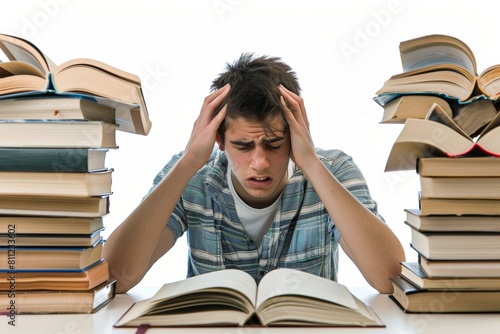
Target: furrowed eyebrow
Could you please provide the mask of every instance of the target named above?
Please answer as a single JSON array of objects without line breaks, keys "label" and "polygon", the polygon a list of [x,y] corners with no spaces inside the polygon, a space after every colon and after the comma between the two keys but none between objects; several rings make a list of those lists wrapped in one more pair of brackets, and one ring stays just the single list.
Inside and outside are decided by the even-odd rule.
[{"label": "furrowed eyebrow", "polygon": [[[231,144],[239,146],[248,146],[255,145],[254,141],[244,141],[237,140],[233,141],[230,141]],[[275,137],[271,138],[264,138],[262,141],[266,144],[272,144],[281,141],[285,139],[285,137]]]},{"label": "furrowed eyebrow", "polygon": [[267,138],[263,139],[264,142],[268,144],[276,143],[277,142],[281,141],[285,139],[285,137],[275,137],[271,138]]},{"label": "furrowed eyebrow", "polygon": [[231,144],[239,146],[249,146],[255,143],[252,141],[230,141]]}]

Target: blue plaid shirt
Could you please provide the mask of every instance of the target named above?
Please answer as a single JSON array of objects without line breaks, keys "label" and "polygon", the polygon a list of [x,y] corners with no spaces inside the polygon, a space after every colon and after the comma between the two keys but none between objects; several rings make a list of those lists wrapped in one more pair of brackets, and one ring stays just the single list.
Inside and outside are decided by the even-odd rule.
[{"label": "blue plaid shirt", "polygon": [[[268,272],[277,268],[294,268],[337,281],[338,243],[340,236],[335,225],[316,192],[300,170],[295,170],[285,187],[272,225],[263,238],[260,257],[255,243],[246,235],[237,215],[234,202],[227,184],[228,161],[224,152],[214,149],[209,161],[190,180],[166,225],[178,239],[186,232],[189,252],[188,257],[188,277],[217,270],[235,268],[247,272],[258,282]],[[318,149],[317,154],[322,162],[330,171],[356,198],[381,219],[377,211],[377,204],[371,197],[365,180],[350,156],[339,150],[326,151]],[[155,178],[150,193],[159,183],[180,157],[182,153],[174,156],[162,169]]]}]

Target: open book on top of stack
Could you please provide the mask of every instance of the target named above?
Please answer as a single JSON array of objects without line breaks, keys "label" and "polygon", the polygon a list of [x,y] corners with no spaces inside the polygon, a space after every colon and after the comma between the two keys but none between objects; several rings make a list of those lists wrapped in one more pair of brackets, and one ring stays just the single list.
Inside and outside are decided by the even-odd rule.
[{"label": "open book on top of stack", "polygon": [[[418,193],[418,209],[406,209],[405,223],[411,231],[411,247],[417,252],[418,262],[403,262],[401,275],[392,279],[394,293],[389,296],[406,312],[435,313],[464,312],[500,312],[500,127],[500,117],[497,110],[500,90],[500,72],[495,65],[477,76],[475,57],[466,44],[451,36],[429,35],[400,43],[400,53],[404,72],[391,77],[377,93],[376,102],[385,109],[381,124],[402,124],[401,132],[393,144],[385,168],[386,173],[413,169],[418,175],[420,186]],[[443,293],[452,296],[444,301]]]},{"label": "open book on top of stack", "polygon": [[403,71],[390,77],[376,93],[375,101],[382,106],[393,99],[401,95],[414,94],[435,95],[454,100],[460,103],[469,103],[477,99],[486,99],[497,100],[500,96],[500,64],[493,65],[478,74],[477,65],[474,54],[467,44],[455,37],[441,34],[433,34],[402,41],[399,46],[400,55]]},{"label": "open book on top of stack", "polygon": [[[151,123],[144,98],[140,78],[136,75],[97,60],[85,58],[80,58],[69,60],[58,66],[34,44],[22,38],[4,34],[0,34],[0,49],[10,61],[0,63],[0,100],[14,100],[14,104],[29,103],[28,107],[35,112],[49,108],[57,111],[60,106],[52,107],[42,100],[49,97],[52,102],[56,98],[70,98],[88,100],[113,108],[116,112],[114,116],[118,125],[118,130],[147,136],[151,127]],[[6,108],[13,105],[2,101]],[[33,107],[32,99],[39,99]]]},{"label": "open book on top of stack", "polygon": [[[374,101],[384,108],[384,113],[380,123],[403,123],[409,118],[424,119],[432,105],[436,104],[447,114],[471,137],[477,136],[485,125],[489,123],[495,116],[499,108],[500,98],[500,64],[492,66],[478,75],[475,56],[469,47],[462,41],[452,36],[437,34],[433,34],[402,41],[399,46],[400,56],[403,71],[388,79],[377,92]],[[466,89],[464,94],[453,93],[449,90]],[[466,78],[464,83],[453,76]],[[397,80],[402,80],[407,83],[402,83]]]}]

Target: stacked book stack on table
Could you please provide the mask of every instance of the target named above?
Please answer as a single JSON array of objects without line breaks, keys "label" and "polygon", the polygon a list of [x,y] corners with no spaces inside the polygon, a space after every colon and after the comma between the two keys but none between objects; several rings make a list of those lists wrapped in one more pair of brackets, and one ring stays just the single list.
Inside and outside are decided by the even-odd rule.
[{"label": "stacked book stack on table", "polygon": [[0,34],[0,49],[10,61],[0,63],[0,307],[0,313],[10,315],[30,313],[92,313],[108,303],[114,297],[114,282],[109,279],[108,264],[102,257],[104,216],[109,213],[109,199],[112,192],[112,169],[106,165],[106,156],[110,149],[117,149],[116,130],[147,136],[151,126],[138,77],[100,62],[88,59],[74,59],[58,67],[33,44],[21,38]]},{"label": "stacked book stack on table", "polygon": [[386,163],[386,171],[415,170],[419,177],[418,209],[407,209],[405,222],[410,229],[411,237],[411,247],[417,252],[418,262],[403,262],[401,275],[392,279],[395,290],[391,297],[400,307],[409,312],[441,313],[452,312],[500,312],[500,117],[499,110],[500,65],[492,66],[478,75],[474,55],[465,43],[451,36],[439,35],[430,35],[402,42],[400,48],[403,72],[388,79],[377,93],[375,101],[385,109],[381,123],[404,124],[400,134],[394,143]]}]

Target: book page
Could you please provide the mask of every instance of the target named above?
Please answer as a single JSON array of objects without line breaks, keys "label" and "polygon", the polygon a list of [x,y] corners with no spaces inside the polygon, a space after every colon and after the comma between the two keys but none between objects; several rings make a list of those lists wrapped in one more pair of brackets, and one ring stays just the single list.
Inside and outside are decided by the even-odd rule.
[{"label": "book page", "polygon": [[186,294],[194,291],[211,288],[222,288],[235,290],[240,292],[246,296],[253,304],[255,300],[256,290],[256,284],[253,278],[245,272],[243,271],[232,269],[230,269],[213,272],[188,278],[188,279],[166,284],[149,300],[155,301],[163,299],[167,299]]},{"label": "book page", "polygon": [[444,57],[445,59],[439,63],[454,63],[467,69],[470,73],[475,75],[477,71],[477,66],[475,57],[469,46],[461,40],[452,36],[441,34],[431,34],[400,42],[399,49],[403,68],[408,67],[416,67],[414,64],[419,61],[423,61],[427,58]]},{"label": "book page", "polygon": [[281,268],[269,272],[261,281],[258,287],[256,309],[266,300],[273,297],[285,295],[296,295],[319,299],[334,303],[353,309],[358,309],[357,303],[348,289],[344,285],[318,276],[292,269]]},{"label": "book page", "polygon": [[500,112],[498,112],[495,116],[490,122],[483,130],[480,134],[479,137],[480,138],[491,130],[499,126],[500,124]]},{"label": "book page", "polygon": [[414,49],[409,52],[401,53],[401,59],[404,73],[410,71],[431,66],[453,64],[462,67],[474,75],[476,74],[475,62],[471,59],[469,54],[462,51],[464,50],[453,45],[448,45],[440,44],[438,45],[434,45],[424,46],[420,49]]},{"label": "book page", "polygon": [[8,35],[0,34],[0,48],[11,61],[14,60],[26,62],[38,68],[41,72],[48,73],[52,69],[56,67],[53,61],[46,56],[32,43],[26,40]]},{"label": "book page", "polygon": [[434,103],[431,107],[426,117],[426,119],[434,121],[440,123],[449,127],[454,130],[461,135],[468,139],[472,141],[472,138],[466,133],[463,130],[438,104]]},{"label": "book page", "polygon": [[135,319],[148,313],[148,311],[156,305],[162,302],[176,297],[185,295],[200,290],[220,288],[221,291],[227,289],[238,291],[246,296],[251,303],[254,304],[257,287],[253,278],[243,271],[232,269],[227,269],[191,277],[187,279],[165,284],[160,289],[157,293],[150,298],[135,303],[119,320],[115,325],[119,327]]},{"label": "book page", "polygon": [[93,67],[99,70],[110,74],[111,75],[129,82],[136,85],[140,85],[142,80],[136,75],[123,70],[117,68],[108,64],[94,59],[88,58],[77,58],[66,61],[57,67],[53,72],[54,75],[67,69],[71,67]]}]

